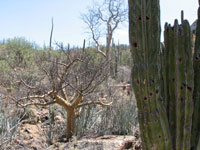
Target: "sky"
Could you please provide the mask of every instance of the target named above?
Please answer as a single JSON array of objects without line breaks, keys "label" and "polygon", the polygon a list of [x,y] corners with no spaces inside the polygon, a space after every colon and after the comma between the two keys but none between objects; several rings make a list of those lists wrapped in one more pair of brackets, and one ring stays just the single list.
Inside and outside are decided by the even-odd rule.
[{"label": "sky", "polygon": [[[24,37],[29,41],[38,43],[41,46],[49,44],[49,39],[51,28],[51,19],[53,16],[54,23],[53,42],[63,42],[66,46],[69,42],[71,46],[81,46],[85,38],[87,45],[93,41],[89,37],[85,23],[81,19],[80,14],[87,11],[88,6],[92,6],[94,0],[0,0],[0,16],[1,20],[0,25],[0,40],[9,38],[18,37]],[[197,17],[198,0],[160,0],[161,14],[161,28],[163,29],[165,21],[166,22],[173,24],[175,18],[180,19],[181,10],[184,10],[184,15],[188,20],[191,25]],[[128,24],[123,24],[116,31],[114,35],[114,39],[121,44],[128,44]]]}]

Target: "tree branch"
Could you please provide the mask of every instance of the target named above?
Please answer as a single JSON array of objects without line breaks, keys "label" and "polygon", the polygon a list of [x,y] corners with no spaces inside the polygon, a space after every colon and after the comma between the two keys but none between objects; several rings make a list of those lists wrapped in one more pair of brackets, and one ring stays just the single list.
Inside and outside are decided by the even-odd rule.
[{"label": "tree branch", "polygon": [[83,98],[83,96],[81,92],[78,97],[73,101],[75,102],[72,102],[72,107],[76,107],[81,101]]},{"label": "tree branch", "polygon": [[77,58],[75,59],[70,63],[67,65],[65,65],[66,69],[65,67],[65,74],[68,70],[75,62],[80,61],[82,62],[82,60]]},{"label": "tree branch", "polygon": [[71,107],[71,104],[68,102],[66,102],[68,101],[64,99],[58,95],[54,92],[54,94],[53,92],[54,98],[55,98],[57,103],[65,108],[67,108]]},{"label": "tree branch", "polygon": [[21,77],[19,82],[22,82],[24,86],[25,86],[30,89],[36,89],[38,87],[35,87],[28,85]]},{"label": "tree branch", "polygon": [[58,103],[55,101],[50,101],[52,102],[44,103],[29,103],[21,106],[26,107],[32,105],[43,106],[44,107],[54,104]]},{"label": "tree branch", "polygon": [[52,49],[52,42],[53,30],[54,25],[53,22],[53,17],[52,19],[52,26],[50,36],[50,40],[49,47],[51,51]]},{"label": "tree branch", "polygon": [[62,97],[65,99],[67,99],[67,95],[65,90],[66,89],[62,87],[61,92]]},{"label": "tree branch", "polygon": [[94,92],[94,91],[97,87],[99,85],[109,76],[105,76],[95,84],[96,85],[86,91],[84,91],[86,92],[82,95],[85,96],[89,94]]},{"label": "tree branch", "polygon": [[51,95],[52,93],[53,95],[53,90],[52,90],[47,93],[43,95],[39,95],[29,96],[18,99],[18,101],[20,101],[30,99],[43,99]]},{"label": "tree branch", "polygon": [[100,49],[99,43],[97,46],[97,52],[102,55],[102,56],[106,58],[106,53],[101,50]]},{"label": "tree branch", "polygon": [[99,101],[89,101],[91,102],[87,102],[79,104],[77,107],[78,108],[85,106],[92,105],[101,105],[102,107],[109,106],[113,103],[111,102],[107,104]]}]

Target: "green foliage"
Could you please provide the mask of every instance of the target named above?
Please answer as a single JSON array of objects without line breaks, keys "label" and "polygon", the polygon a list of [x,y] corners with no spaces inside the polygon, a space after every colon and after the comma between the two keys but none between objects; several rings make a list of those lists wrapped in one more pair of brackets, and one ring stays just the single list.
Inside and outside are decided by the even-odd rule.
[{"label": "green foliage", "polygon": [[[111,61],[114,65],[116,57],[118,57],[119,61],[118,63],[120,63],[117,65],[127,66],[131,66],[132,62],[131,54],[130,52],[130,48],[128,46],[124,45],[118,45],[120,46],[115,46],[111,47]],[[98,53],[95,47],[87,47],[89,48],[85,48],[87,49],[85,50],[87,54],[93,58],[96,63],[99,63],[106,59],[102,56],[102,55]],[[103,45],[101,48],[102,49],[106,49]]]},{"label": "green foliage", "polygon": [[[101,109],[103,108],[100,107],[88,106],[82,109],[80,117],[77,120],[76,125],[78,135],[83,135],[98,134],[103,135],[107,134],[126,135],[133,135],[135,131],[135,130],[132,129],[138,125],[137,114],[136,103],[135,99],[133,95],[127,95],[126,91],[122,91],[118,88],[113,88],[107,89],[103,84],[99,90],[99,92],[103,92],[106,96],[109,92],[107,91],[110,91],[111,95],[106,98],[109,99],[113,99],[111,100],[115,102],[109,107]],[[94,99],[96,94],[94,94],[90,99]],[[98,98],[97,95],[96,98]]]},{"label": "green foliage", "polygon": [[33,45],[29,42],[27,41],[23,38],[16,38],[12,39],[8,39],[6,42],[6,46],[5,47],[7,51],[7,57],[9,60],[11,64],[11,62],[14,63],[10,65],[14,66],[21,67],[24,67],[29,64],[27,64],[28,60],[30,60],[31,54],[30,50],[34,49],[33,48]]},{"label": "green foliage", "polygon": [[8,80],[7,79],[7,77],[9,73],[11,70],[10,66],[9,65],[6,61],[0,60],[0,78],[1,76],[0,81]]}]

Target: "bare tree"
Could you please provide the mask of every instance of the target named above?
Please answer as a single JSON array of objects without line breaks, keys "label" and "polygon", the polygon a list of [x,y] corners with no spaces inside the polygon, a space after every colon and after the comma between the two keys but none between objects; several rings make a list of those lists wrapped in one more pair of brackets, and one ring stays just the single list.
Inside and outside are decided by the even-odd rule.
[{"label": "bare tree", "polygon": [[[119,25],[121,23],[127,20],[127,8],[124,0],[104,0],[104,2],[100,5],[95,4],[93,8],[89,8],[87,13],[86,14],[82,14],[82,19],[87,25],[92,35],[92,38],[96,44],[97,50],[97,52],[101,54],[103,56],[108,60],[110,60],[110,51],[111,43],[113,36],[113,34],[116,29]],[[99,39],[104,35],[106,35],[106,49],[105,51],[101,49],[100,50],[100,46]],[[106,33],[105,31],[106,29]]]},{"label": "bare tree", "polygon": [[[93,92],[104,80],[107,76],[106,72],[106,63],[98,64],[94,63],[90,57],[84,53],[80,55],[81,51],[73,51],[73,52],[62,50],[59,57],[52,52],[51,58],[47,58],[43,57],[37,60],[39,65],[42,72],[39,72],[41,79],[36,83],[29,84],[26,80],[19,76],[20,80],[18,83],[18,88],[21,89],[21,95],[19,95],[20,91],[8,97],[18,104],[19,106],[26,107],[30,105],[40,106],[45,107],[53,104],[57,104],[61,106],[66,110],[67,114],[67,123],[66,137],[68,141],[71,138],[75,131],[75,123],[76,117],[80,112],[80,108],[89,105],[93,105],[110,106],[111,102],[104,102],[97,100],[87,100],[87,95]],[[60,47],[63,48],[63,46]]]}]

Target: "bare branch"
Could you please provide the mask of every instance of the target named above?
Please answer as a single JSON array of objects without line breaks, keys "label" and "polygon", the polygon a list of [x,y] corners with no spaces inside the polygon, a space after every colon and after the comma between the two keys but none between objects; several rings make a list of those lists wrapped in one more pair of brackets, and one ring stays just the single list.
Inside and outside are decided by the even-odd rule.
[{"label": "bare branch", "polygon": [[106,58],[106,53],[101,50],[100,51],[100,47],[98,43],[97,45],[97,52],[102,55],[102,56]]},{"label": "bare branch", "polygon": [[99,85],[104,81],[105,81],[105,79],[109,76],[105,76],[100,80],[92,87],[86,91],[85,91],[83,95],[85,96],[89,94],[94,92],[94,91],[98,86]]},{"label": "bare branch", "polygon": [[50,43],[49,47],[50,45],[50,50],[52,50],[52,42],[53,30],[54,25],[53,22],[53,17],[52,20],[52,25],[50,37],[50,41],[49,45]]},{"label": "bare branch", "polygon": [[[124,7],[124,0],[103,0],[105,1],[101,4],[103,5],[95,5],[96,7],[88,9],[88,13],[82,15],[82,19],[87,25],[91,33],[92,38],[95,43],[97,47],[97,52],[103,56],[108,59],[111,59],[109,58],[108,58],[110,54],[110,46],[112,37],[114,32],[121,22],[125,21],[127,17],[128,11],[127,12],[128,9]],[[108,39],[106,44],[107,49],[106,52],[105,52],[100,49],[100,45],[99,40],[103,31],[103,27],[105,29],[106,27],[106,35]]]},{"label": "bare branch", "polygon": [[72,85],[68,83],[68,85],[78,93],[81,94],[81,91],[80,90],[76,88]]},{"label": "bare branch", "polygon": [[99,19],[103,21],[104,22],[108,22],[108,20],[104,19],[103,16],[101,8],[98,8],[98,15]]},{"label": "bare branch", "polygon": [[76,107],[81,101],[83,99],[83,95],[82,94],[78,94],[80,95],[72,102],[72,107]]},{"label": "bare branch", "polygon": [[24,86],[25,86],[30,89],[36,89],[38,87],[34,87],[29,85],[21,78],[20,77],[20,82],[22,82]]},{"label": "bare branch", "polygon": [[47,77],[50,77],[50,75],[46,69],[42,67],[41,66],[42,71],[46,74]]},{"label": "bare branch", "polygon": [[91,87],[92,84],[95,79],[96,76],[98,72],[96,71],[92,77],[90,81],[87,86],[83,89],[81,90],[82,92],[86,91],[89,87]]},{"label": "bare branch", "polygon": [[110,85],[110,87],[131,87],[131,84],[126,84],[124,85]]},{"label": "bare branch", "polygon": [[26,107],[32,105],[39,106],[43,106],[44,107],[54,104],[58,103],[55,101],[50,101],[52,102],[44,103],[29,103],[21,106]]},{"label": "bare branch", "polygon": [[71,96],[71,99],[69,101],[71,104],[77,96],[76,97],[77,93],[75,93]]},{"label": "bare branch", "polygon": [[54,92],[53,94],[55,99],[56,99],[56,102],[60,105],[66,108],[70,108],[71,106],[71,104],[61,97]]},{"label": "bare branch", "polygon": [[80,61],[82,62],[82,60],[77,58],[72,61],[72,62],[65,66],[66,68],[65,67],[65,72],[69,71],[68,70],[75,62]]},{"label": "bare branch", "polygon": [[64,99],[67,99],[67,95],[65,89],[66,88],[62,88],[61,90],[61,94]]},{"label": "bare branch", "polygon": [[[60,48],[61,51],[67,56],[68,56],[68,54],[64,49],[62,41],[61,43],[56,42],[55,45],[56,43],[56,47],[57,45],[59,49]],[[68,50],[69,50],[69,49],[68,48]]]},{"label": "bare branch", "polygon": [[34,99],[43,99],[53,94],[53,90],[51,91],[50,91],[43,95],[37,95],[31,96],[23,97],[17,100],[20,101]]},{"label": "bare branch", "polygon": [[84,106],[93,105],[101,105],[103,107],[107,106],[111,106],[112,102],[108,103],[104,103],[100,101],[91,101],[89,102],[81,103],[76,107],[79,108]]}]

